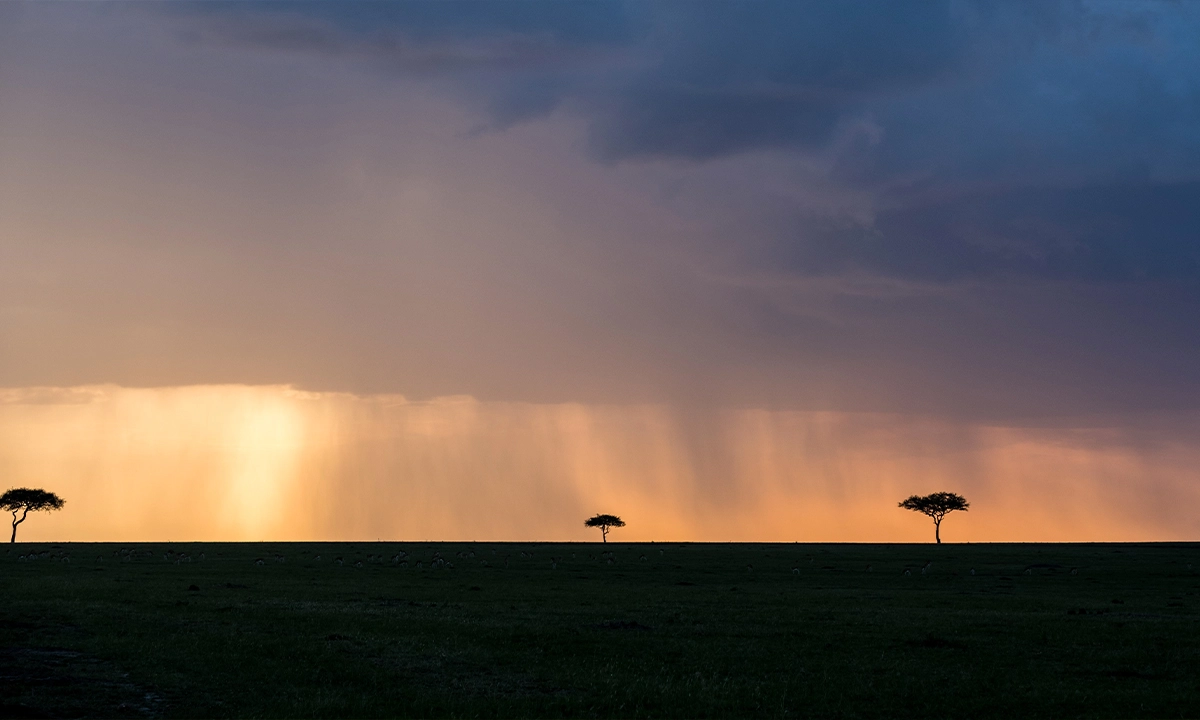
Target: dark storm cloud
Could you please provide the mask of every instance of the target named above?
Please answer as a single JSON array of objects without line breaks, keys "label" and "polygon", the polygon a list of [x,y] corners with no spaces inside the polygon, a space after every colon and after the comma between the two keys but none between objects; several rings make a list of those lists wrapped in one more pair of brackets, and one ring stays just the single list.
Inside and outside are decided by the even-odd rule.
[{"label": "dark storm cloud", "polygon": [[858,270],[930,281],[945,281],[993,276],[1023,276],[1103,282],[1149,280],[1184,280],[1200,278],[1200,182],[1175,183],[1125,182],[1078,188],[1023,188],[997,193],[976,193],[928,204],[882,210],[871,227],[857,228],[811,224],[804,229],[804,241],[779,245],[775,263],[825,275]]},{"label": "dark storm cloud", "polygon": [[1148,278],[1200,278],[1195,201],[1200,168],[1200,54],[1193,49],[1200,8],[1183,3],[943,2],[896,4],[849,0],[836,3],[418,3],[352,3],[205,4],[186,12],[185,32],[206,42],[360,58],[395,71],[452,73],[457,91],[486,116],[485,125],[499,130],[565,108],[586,120],[590,153],[607,163],[672,159],[699,163],[750,151],[824,157],[828,168],[823,184],[869,196],[874,222],[853,222],[809,209],[778,215],[771,261],[803,276],[856,270],[925,280],[1018,275],[1103,281]]},{"label": "dark storm cloud", "polygon": [[955,28],[945,3],[932,3],[909,6],[860,2],[838,3],[699,3],[661,6],[654,61],[622,87],[612,89],[612,104],[596,110],[592,132],[592,149],[604,160],[646,157],[680,157],[706,159],[740,151],[787,146],[811,147],[826,142],[841,117],[861,106],[872,93],[930,82],[959,63],[966,37]]},{"label": "dark storm cloud", "polygon": [[1200,212],[1200,4],[1038,1],[1029,3],[683,2],[36,4],[0,16],[0,146],[5,261],[0,264],[0,372],[9,384],[291,382],[310,388],[532,401],[657,402],[960,413],[979,418],[1200,406],[1194,357],[1200,350]]},{"label": "dark storm cloud", "polygon": [[601,3],[572,4],[536,2],[508,4],[486,2],[436,3],[406,3],[351,2],[337,3],[196,3],[166,8],[180,22],[179,33],[184,40],[224,46],[306,53],[367,60],[394,71],[423,72],[488,69],[502,70],[555,68],[558,64],[584,54],[588,47],[620,44],[628,41],[619,6]]}]

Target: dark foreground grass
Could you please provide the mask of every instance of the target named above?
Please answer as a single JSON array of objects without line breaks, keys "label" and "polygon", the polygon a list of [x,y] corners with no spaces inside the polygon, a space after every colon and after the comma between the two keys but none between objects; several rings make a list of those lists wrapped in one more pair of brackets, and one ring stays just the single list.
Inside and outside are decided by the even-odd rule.
[{"label": "dark foreground grass", "polygon": [[362,717],[395,716],[677,717],[793,716],[882,717],[1200,717],[1200,546],[1185,544],[1003,545],[561,544],[436,543],[174,544],[15,544],[0,554],[0,715],[45,717]]}]

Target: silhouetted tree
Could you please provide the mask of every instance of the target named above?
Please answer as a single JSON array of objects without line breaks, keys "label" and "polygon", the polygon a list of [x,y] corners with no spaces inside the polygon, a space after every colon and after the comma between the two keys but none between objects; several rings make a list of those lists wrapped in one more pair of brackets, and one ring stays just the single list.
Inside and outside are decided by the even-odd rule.
[{"label": "silhouetted tree", "polygon": [[602,539],[606,544],[606,537],[609,531],[610,527],[624,527],[625,523],[620,517],[606,514],[599,514],[585,521],[585,527],[597,527],[601,529],[602,535]]},{"label": "silhouetted tree", "polygon": [[899,507],[919,512],[933,518],[935,525],[935,541],[940,545],[940,524],[948,513],[956,510],[967,511],[970,505],[962,496],[948,492],[938,492],[923,496],[912,495],[899,503]]},{"label": "silhouetted tree", "polygon": [[[0,498],[0,508],[13,514],[11,543],[15,543],[15,538],[18,525],[25,520],[30,511],[57,510],[64,506],[65,501],[52,492],[48,492],[40,489],[18,488],[6,491]],[[21,518],[17,518],[17,513],[21,511]]]}]

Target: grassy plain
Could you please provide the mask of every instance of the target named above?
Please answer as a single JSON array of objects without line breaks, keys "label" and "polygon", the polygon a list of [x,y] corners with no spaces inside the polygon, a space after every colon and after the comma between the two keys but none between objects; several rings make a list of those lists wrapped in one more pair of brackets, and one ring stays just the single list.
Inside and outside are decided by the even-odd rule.
[{"label": "grassy plain", "polygon": [[975,545],[343,543],[16,545],[0,554],[0,715],[40,717],[387,717],[395,716],[676,717],[805,716],[828,717],[1198,717],[1200,706],[1200,544]]}]

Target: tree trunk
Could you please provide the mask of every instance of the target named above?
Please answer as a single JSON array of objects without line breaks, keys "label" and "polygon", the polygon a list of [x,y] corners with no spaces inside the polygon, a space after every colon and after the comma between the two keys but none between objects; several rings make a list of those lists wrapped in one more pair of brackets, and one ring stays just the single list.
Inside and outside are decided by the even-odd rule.
[{"label": "tree trunk", "polygon": [[940,535],[940,522],[935,521],[935,539],[937,544],[941,544]]},{"label": "tree trunk", "polygon": [[606,544],[606,538],[608,530],[607,527],[602,527],[602,542]]},{"label": "tree trunk", "polygon": [[20,521],[16,517],[16,510],[13,511],[12,536],[11,534],[10,543],[14,543],[18,525],[25,520],[28,514],[28,508],[25,508]]}]

